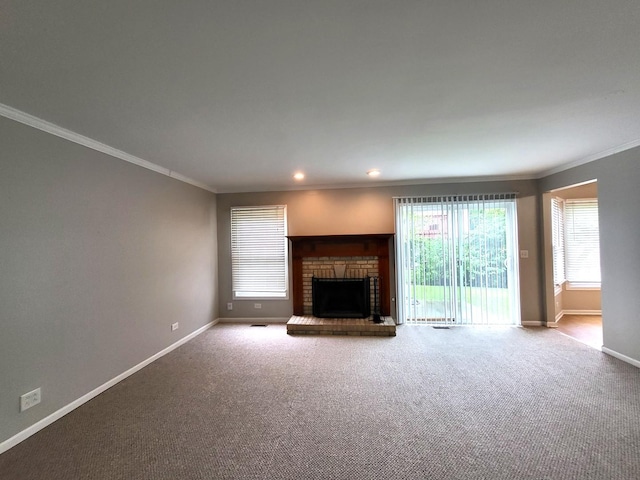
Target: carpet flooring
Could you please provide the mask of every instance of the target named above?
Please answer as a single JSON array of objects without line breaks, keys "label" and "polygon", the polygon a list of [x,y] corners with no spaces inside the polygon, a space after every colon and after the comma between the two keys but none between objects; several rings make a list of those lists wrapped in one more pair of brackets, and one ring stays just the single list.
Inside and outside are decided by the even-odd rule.
[{"label": "carpet flooring", "polygon": [[400,326],[396,337],[289,336],[285,326],[218,325],[133,375],[0,456],[0,479],[53,479],[571,479],[640,479],[640,370],[552,330],[541,328],[465,328],[437,329],[421,326]]}]

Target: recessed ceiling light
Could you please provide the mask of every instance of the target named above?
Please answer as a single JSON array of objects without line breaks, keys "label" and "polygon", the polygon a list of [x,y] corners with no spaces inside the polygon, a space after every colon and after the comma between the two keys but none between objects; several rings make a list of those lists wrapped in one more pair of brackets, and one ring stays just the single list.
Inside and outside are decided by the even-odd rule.
[{"label": "recessed ceiling light", "polygon": [[371,177],[376,177],[380,175],[381,171],[377,169],[374,169],[367,171],[367,175]]},{"label": "recessed ceiling light", "polygon": [[298,172],[294,174],[293,177],[295,180],[301,180],[305,178],[305,177],[304,173],[300,172]]}]

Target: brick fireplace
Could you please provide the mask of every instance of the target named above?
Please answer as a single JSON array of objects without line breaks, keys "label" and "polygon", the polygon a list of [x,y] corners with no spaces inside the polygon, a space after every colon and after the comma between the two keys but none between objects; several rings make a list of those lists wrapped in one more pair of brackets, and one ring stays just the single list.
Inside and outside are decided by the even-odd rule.
[{"label": "brick fireplace", "polygon": [[331,278],[335,277],[354,278],[377,277],[379,282],[379,302],[381,315],[386,316],[390,315],[390,287],[389,244],[393,234],[364,234],[366,235],[289,236],[292,244],[292,291],[294,315],[311,315],[313,307],[312,300],[312,277]]}]

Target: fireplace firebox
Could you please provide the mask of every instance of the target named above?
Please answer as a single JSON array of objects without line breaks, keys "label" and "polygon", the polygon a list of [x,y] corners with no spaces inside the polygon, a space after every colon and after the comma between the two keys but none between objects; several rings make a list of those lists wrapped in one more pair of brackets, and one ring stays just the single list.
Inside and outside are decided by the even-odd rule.
[{"label": "fireplace firebox", "polygon": [[370,296],[370,277],[358,278],[345,278],[341,279],[333,278],[324,278],[312,277],[312,290],[313,316],[324,318],[365,318],[369,317],[371,313]]}]

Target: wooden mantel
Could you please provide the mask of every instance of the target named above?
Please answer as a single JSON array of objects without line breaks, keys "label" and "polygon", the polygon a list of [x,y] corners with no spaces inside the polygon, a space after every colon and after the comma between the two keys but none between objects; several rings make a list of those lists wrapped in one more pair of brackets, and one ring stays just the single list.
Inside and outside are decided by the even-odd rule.
[{"label": "wooden mantel", "polygon": [[390,316],[390,278],[389,243],[394,234],[362,234],[360,235],[334,235],[312,236],[288,236],[292,244],[292,290],[294,315],[303,315],[304,310],[303,301],[303,286],[302,259],[308,257],[344,257],[373,256],[378,257],[380,285],[380,309],[383,316]]}]

